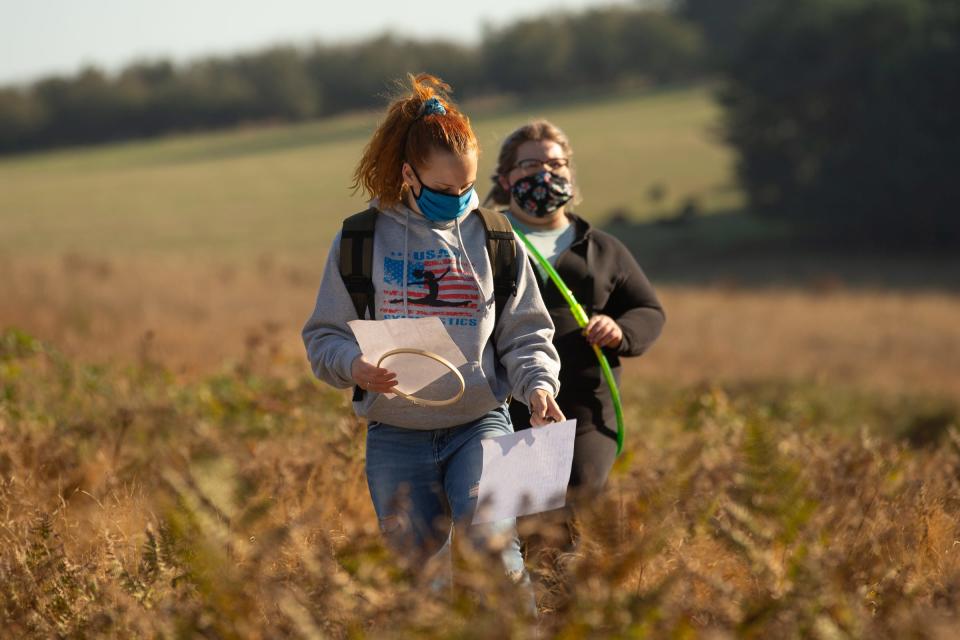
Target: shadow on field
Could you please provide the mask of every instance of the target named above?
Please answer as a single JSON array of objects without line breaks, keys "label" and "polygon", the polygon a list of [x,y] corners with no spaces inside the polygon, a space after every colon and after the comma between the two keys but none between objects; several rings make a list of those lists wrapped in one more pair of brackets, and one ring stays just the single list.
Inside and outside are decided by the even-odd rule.
[{"label": "shadow on field", "polygon": [[843,288],[960,292],[960,253],[953,247],[915,248],[863,237],[855,239],[831,237],[827,234],[798,229],[784,221],[767,219],[737,211],[727,211],[709,215],[665,218],[644,222],[634,222],[615,216],[601,227],[625,243],[654,282],[665,284],[694,285],[714,285],[756,288],[786,286],[828,291]]}]

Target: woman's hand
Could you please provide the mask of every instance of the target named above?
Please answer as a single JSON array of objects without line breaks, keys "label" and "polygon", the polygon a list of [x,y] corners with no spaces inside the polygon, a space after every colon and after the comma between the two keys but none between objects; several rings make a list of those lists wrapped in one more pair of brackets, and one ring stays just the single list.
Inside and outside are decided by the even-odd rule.
[{"label": "woman's hand", "polygon": [[564,421],[565,417],[551,394],[543,389],[535,389],[530,396],[529,406],[531,414],[530,421],[532,427],[539,427],[554,422]]},{"label": "woman's hand", "polygon": [[389,393],[397,383],[396,374],[386,369],[378,367],[364,360],[362,356],[358,356],[353,362],[351,366],[351,375],[355,384],[365,390],[380,393]]},{"label": "woman's hand", "polygon": [[582,330],[589,344],[609,348],[617,348],[621,344],[623,337],[623,333],[620,327],[611,317],[601,314],[597,314],[592,317],[586,327]]}]

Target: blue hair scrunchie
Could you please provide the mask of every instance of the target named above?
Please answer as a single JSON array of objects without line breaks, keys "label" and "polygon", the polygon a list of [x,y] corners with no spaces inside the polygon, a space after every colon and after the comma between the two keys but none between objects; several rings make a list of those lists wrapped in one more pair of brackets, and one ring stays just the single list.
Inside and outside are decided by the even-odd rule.
[{"label": "blue hair scrunchie", "polygon": [[422,117],[430,115],[444,115],[448,112],[445,107],[439,99],[435,97],[429,97],[423,104],[420,115]]}]

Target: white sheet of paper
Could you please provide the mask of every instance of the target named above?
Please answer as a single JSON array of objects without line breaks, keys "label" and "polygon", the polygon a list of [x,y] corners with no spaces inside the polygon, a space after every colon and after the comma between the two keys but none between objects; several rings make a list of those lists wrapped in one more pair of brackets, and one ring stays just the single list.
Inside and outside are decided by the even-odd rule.
[{"label": "white sheet of paper", "polygon": [[[375,365],[384,353],[395,348],[416,348],[426,350],[443,357],[456,367],[462,366],[467,360],[438,317],[428,317],[415,319],[357,320],[347,322],[357,339],[365,359]],[[407,394],[414,394],[433,382],[450,373],[447,367],[429,358],[413,354],[398,354],[385,361],[382,366],[397,373],[397,388]],[[383,394],[389,398],[395,394]]]},{"label": "white sheet of paper", "polygon": [[491,522],[506,518],[542,512],[563,507],[571,471],[577,420],[567,420],[556,424],[522,430],[516,433],[482,440],[483,466],[479,486],[478,505],[472,524]]}]

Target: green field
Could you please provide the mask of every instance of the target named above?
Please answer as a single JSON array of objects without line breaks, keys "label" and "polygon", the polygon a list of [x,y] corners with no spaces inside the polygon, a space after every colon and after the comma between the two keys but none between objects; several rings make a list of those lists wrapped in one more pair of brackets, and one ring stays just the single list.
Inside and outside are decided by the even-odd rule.
[{"label": "green field", "polygon": [[[0,159],[0,252],[15,254],[44,254],[70,251],[116,255],[146,252],[230,255],[243,256],[253,251],[303,255],[325,245],[340,220],[364,205],[361,196],[350,194],[351,171],[379,115],[359,114],[302,125],[259,127],[227,132],[183,135],[145,141]],[[720,114],[706,86],[665,91],[601,96],[596,99],[470,109],[482,145],[480,192],[484,196],[501,139],[529,118],[547,117],[566,131],[573,142],[579,182],[585,198],[578,211],[597,222],[615,209],[625,207],[636,220],[672,213],[685,197],[698,197],[705,212],[738,206],[741,198],[732,181],[732,153],[719,143],[714,132]],[[647,194],[654,183],[666,188],[665,198],[655,206]]]}]

